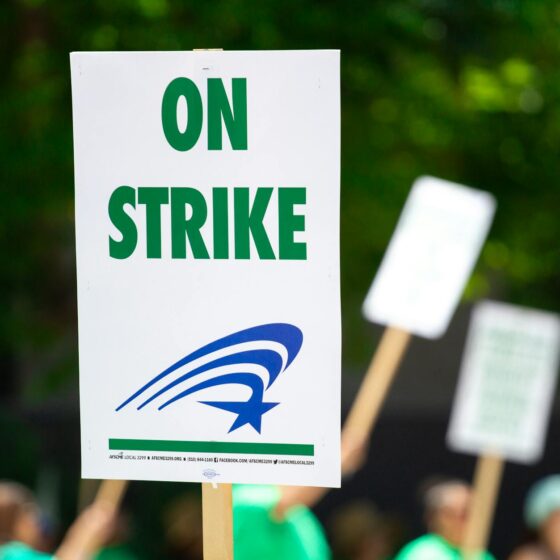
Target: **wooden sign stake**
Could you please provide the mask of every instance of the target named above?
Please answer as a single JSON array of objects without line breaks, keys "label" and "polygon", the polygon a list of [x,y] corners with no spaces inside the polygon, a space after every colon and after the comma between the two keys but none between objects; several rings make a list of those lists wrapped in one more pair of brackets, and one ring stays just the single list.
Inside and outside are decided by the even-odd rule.
[{"label": "wooden sign stake", "polygon": [[382,338],[369,366],[344,426],[344,431],[349,433],[359,438],[367,438],[373,429],[382,406],[400,363],[411,339],[411,333],[398,328],[389,326],[385,329]]},{"label": "wooden sign stake", "polygon": [[204,560],[233,560],[233,526],[232,503],[232,484],[222,484],[202,483],[203,542],[203,552]]},{"label": "wooden sign stake", "polygon": [[100,486],[101,481],[96,479],[84,479],[80,479],[78,492],[77,509],[78,513],[80,513],[94,501]]},{"label": "wooden sign stake", "polygon": [[[369,439],[372,430],[393,379],[411,338],[411,333],[394,327],[387,327],[375,352],[344,425],[342,432],[343,446],[345,437],[349,443],[348,453],[352,453]],[[327,493],[328,489],[320,487],[296,487],[282,486],[282,499],[275,510],[274,514],[277,519],[282,519],[288,508],[295,504],[304,504],[311,508]],[[353,469],[349,463],[353,460],[349,456],[345,474],[351,473]],[[342,461],[344,470],[346,460],[343,453]]]},{"label": "wooden sign stake", "polygon": [[102,503],[107,507],[111,509],[116,512],[119,508],[129,483],[127,480],[103,480],[100,485],[95,498],[95,503]]},{"label": "wooden sign stake", "polygon": [[504,469],[504,462],[503,457],[487,454],[480,456],[477,462],[474,479],[473,493],[463,548],[463,557],[468,560],[476,560],[482,552],[486,550],[492,524],[499,489]]}]

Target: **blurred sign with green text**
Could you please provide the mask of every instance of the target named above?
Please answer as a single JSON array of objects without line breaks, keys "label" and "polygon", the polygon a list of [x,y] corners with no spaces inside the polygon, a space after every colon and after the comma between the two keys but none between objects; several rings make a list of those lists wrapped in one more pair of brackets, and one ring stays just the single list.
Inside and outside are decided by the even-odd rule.
[{"label": "blurred sign with green text", "polygon": [[474,311],[468,337],[448,435],[448,443],[454,450],[476,454],[492,454],[523,463],[529,463],[538,460],[543,450],[548,419],[555,389],[559,357],[560,333],[560,319],[556,314],[494,302],[486,301],[477,305]]}]

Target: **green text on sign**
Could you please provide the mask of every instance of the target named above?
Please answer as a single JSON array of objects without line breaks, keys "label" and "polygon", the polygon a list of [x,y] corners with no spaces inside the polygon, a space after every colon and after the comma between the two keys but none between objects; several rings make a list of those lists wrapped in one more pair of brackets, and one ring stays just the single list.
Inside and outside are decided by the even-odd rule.
[{"label": "green text on sign", "polygon": [[[179,151],[187,151],[195,146],[200,136],[203,125],[203,100],[197,85],[190,79],[186,77],[177,77],[167,87],[162,98],[162,123],[164,134],[170,146]],[[231,82],[232,96],[232,102],[230,106],[222,78],[208,78],[207,86],[208,150],[222,150],[222,121],[225,126],[233,150],[247,150],[247,86],[245,78],[233,78]],[[187,116],[186,123],[179,123],[177,117],[177,110],[180,99],[185,101],[187,109]]]},{"label": "green text on sign", "polygon": [[[138,241],[138,219],[145,223],[146,257],[150,259],[162,259],[162,235],[168,235],[171,241],[171,258],[176,259],[228,259],[245,260],[251,258],[251,240],[256,250],[256,256],[262,260],[305,260],[307,256],[307,246],[305,242],[295,240],[295,233],[305,231],[305,215],[298,213],[295,207],[306,204],[306,191],[305,187],[277,188],[265,187],[257,188],[253,197],[247,187],[236,187],[232,189],[221,187],[212,189],[212,196],[207,199],[199,190],[188,187],[141,187],[119,186],[111,195],[108,206],[109,217],[113,225],[120,233],[120,238],[109,237],[109,254],[114,259],[127,259],[135,252]],[[267,211],[271,205],[276,205],[278,247],[273,247],[265,223]],[[212,243],[205,239],[202,230],[210,214],[212,223]],[[170,231],[162,232],[162,213],[168,211]],[[233,240],[230,240],[229,227],[230,220],[233,226]],[[234,209],[230,217],[230,205]]]}]

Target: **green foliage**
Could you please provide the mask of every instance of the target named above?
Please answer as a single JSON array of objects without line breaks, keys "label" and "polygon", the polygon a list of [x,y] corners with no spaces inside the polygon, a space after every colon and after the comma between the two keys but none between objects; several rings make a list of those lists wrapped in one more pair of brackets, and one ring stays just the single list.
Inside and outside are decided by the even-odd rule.
[{"label": "green foliage", "polygon": [[0,177],[5,201],[0,210],[0,245],[2,257],[0,273],[0,360],[12,362],[29,398],[66,386],[63,380],[75,380],[76,330],[71,106],[68,52],[75,50],[168,50],[213,47],[253,49],[342,48],[342,263],[345,364],[361,367],[371,351],[370,333],[360,314],[360,304],[382,256],[411,183],[419,174],[432,174],[492,191],[500,202],[495,226],[467,292],[468,297],[490,296],[556,310],[560,308],[558,285],[560,279],[558,153],[560,142],[560,7],[551,0],[532,2],[473,0],[464,3],[450,0],[323,1],[297,0],[246,2],[235,0],[203,2],[191,0],[13,0],[0,3],[1,34]]}]

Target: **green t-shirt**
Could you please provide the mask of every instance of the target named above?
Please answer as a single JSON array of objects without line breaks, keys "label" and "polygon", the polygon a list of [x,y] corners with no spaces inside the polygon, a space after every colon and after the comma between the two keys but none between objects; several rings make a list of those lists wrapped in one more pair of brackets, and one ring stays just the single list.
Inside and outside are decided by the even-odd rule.
[{"label": "green t-shirt", "polygon": [[[433,534],[427,534],[409,543],[400,551],[395,560],[462,560],[461,550],[451,545],[440,536]],[[495,560],[490,553],[486,552],[479,555],[479,560]]]},{"label": "green t-shirt", "polygon": [[312,512],[306,506],[297,506],[289,510],[283,520],[275,521],[272,517],[272,513],[280,498],[280,489],[274,486],[242,485],[234,487],[233,496],[234,531],[234,560],[253,560],[265,558],[269,560],[330,560],[331,554],[322,527]]},{"label": "green t-shirt", "polygon": [[50,560],[55,558],[52,555],[36,551],[19,542],[10,542],[0,547],[0,560]]}]

